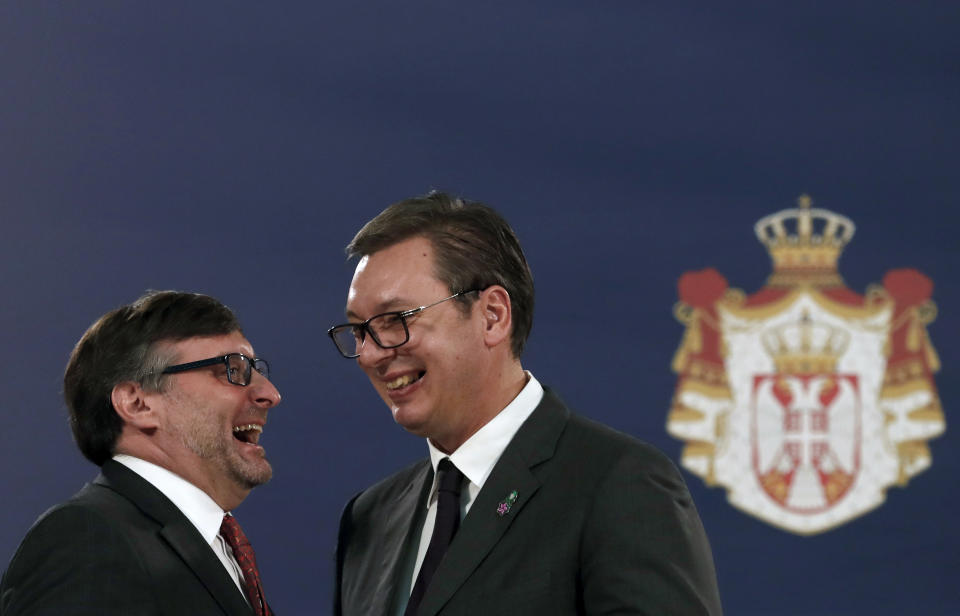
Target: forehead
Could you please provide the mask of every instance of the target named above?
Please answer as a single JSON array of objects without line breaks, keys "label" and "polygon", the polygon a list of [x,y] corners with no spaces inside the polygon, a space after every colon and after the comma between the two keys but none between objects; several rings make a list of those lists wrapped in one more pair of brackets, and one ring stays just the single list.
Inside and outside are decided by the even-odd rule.
[{"label": "forehead", "polygon": [[363,257],[358,264],[348,294],[346,314],[356,316],[383,310],[408,308],[416,303],[430,300],[438,292],[442,294],[447,288],[434,274],[434,251],[430,241],[422,237],[414,237]]},{"label": "forehead", "polygon": [[236,352],[252,357],[255,356],[252,346],[240,331],[236,331],[229,334],[217,336],[194,337],[165,344],[168,349],[174,353],[178,361],[183,363],[200,360]]}]

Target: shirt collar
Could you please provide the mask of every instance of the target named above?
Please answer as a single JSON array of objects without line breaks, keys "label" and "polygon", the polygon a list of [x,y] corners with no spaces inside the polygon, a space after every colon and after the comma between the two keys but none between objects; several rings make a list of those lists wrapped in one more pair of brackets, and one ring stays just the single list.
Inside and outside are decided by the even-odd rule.
[{"label": "shirt collar", "polygon": [[117,454],[112,458],[139,475],[166,496],[187,518],[197,529],[205,541],[212,545],[219,531],[225,513],[208,494],[196,486],[165,468],[139,458],[124,454]]},{"label": "shirt collar", "polygon": [[492,419],[475,433],[455,451],[449,455],[439,450],[427,439],[431,462],[434,472],[433,494],[436,486],[436,472],[439,461],[446,457],[463,473],[468,480],[478,488],[482,487],[501,455],[516,433],[540,402],[544,393],[541,385],[529,371],[525,371],[528,380],[521,392],[501,411]]}]

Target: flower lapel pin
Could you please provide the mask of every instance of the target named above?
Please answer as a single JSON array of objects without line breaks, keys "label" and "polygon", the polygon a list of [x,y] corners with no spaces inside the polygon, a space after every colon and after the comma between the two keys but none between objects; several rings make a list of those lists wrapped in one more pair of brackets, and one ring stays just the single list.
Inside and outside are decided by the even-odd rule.
[{"label": "flower lapel pin", "polygon": [[498,515],[502,517],[509,513],[513,505],[516,501],[518,496],[518,492],[514,489],[506,498],[506,499],[500,502],[496,510]]}]

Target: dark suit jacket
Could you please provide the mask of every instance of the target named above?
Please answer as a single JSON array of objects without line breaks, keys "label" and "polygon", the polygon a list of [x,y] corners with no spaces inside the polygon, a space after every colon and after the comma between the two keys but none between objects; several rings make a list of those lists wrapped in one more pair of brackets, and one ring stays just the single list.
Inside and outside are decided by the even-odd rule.
[{"label": "dark suit jacket", "polygon": [[105,463],[99,476],[71,499],[49,510],[34,524],[19,547],[0,583],[0,616],[69,616],[74,615],[121,616],[188,616],[209,615],[252,616],[252,611],[216,555],[193,525],[168,498],[134,472],[112,460]]},{"label": "dark suit jacket", "polygon": [[[547,388],[542,401],[505,450],[463,520],[421,603],[420,616],[509,614],[554,616],[580,614],[708,615],[722,614],[710,547],[690,495],[676,467],[661,452],[633,438],[570,413],[561,400]],[[369,488],[347,503],[339,531],[334,612],[339,616],[392,616],[408,551],[416,548],[433,470],[426,459]],[[499,516],[498,507],[514,489],[519,495],[508,513]]]}]

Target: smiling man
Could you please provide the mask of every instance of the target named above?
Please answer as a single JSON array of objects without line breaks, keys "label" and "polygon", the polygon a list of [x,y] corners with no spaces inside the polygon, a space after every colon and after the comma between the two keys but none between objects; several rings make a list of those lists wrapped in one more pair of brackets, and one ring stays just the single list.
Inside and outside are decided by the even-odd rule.
[{"label": "smiling man", "polygon": [[255,488],[271,479],[272,469],[259,442],[270,409],[280,403],[280,394],[268,378],[268,363],[256,356],[229,307],[206,295],[166,291],[150,293],[103,316],[88,329],[73,351],[64,375],[64,393],[76,442],[84,456],[102,469],[100,475],[71,499],[49,510],[33,525],[14,556],[0,586],[0,616],[227,614],[233,616],[270,615],[253,552],[231,512]]},{"label": "smiling man", "polygon": [[365,225],[348,246],[348,254],[359,259],[347,298],[347,322],[328,331],[342,357],[355,359],[402,428],[426,439],[429,456],[360,493],[344,508],[338,542],[334,614],[409,616],[510,613],[527,615],[622,614],[718,615],[722,612],[710,548],[691,497],[676,467],[658,450],[633,438],[573,414],[554,391],[541,385],[519,360],[532,325],[534,297],[532,277],[519,242],[505,220],[489,207],[437,193],[396,203]]}]

